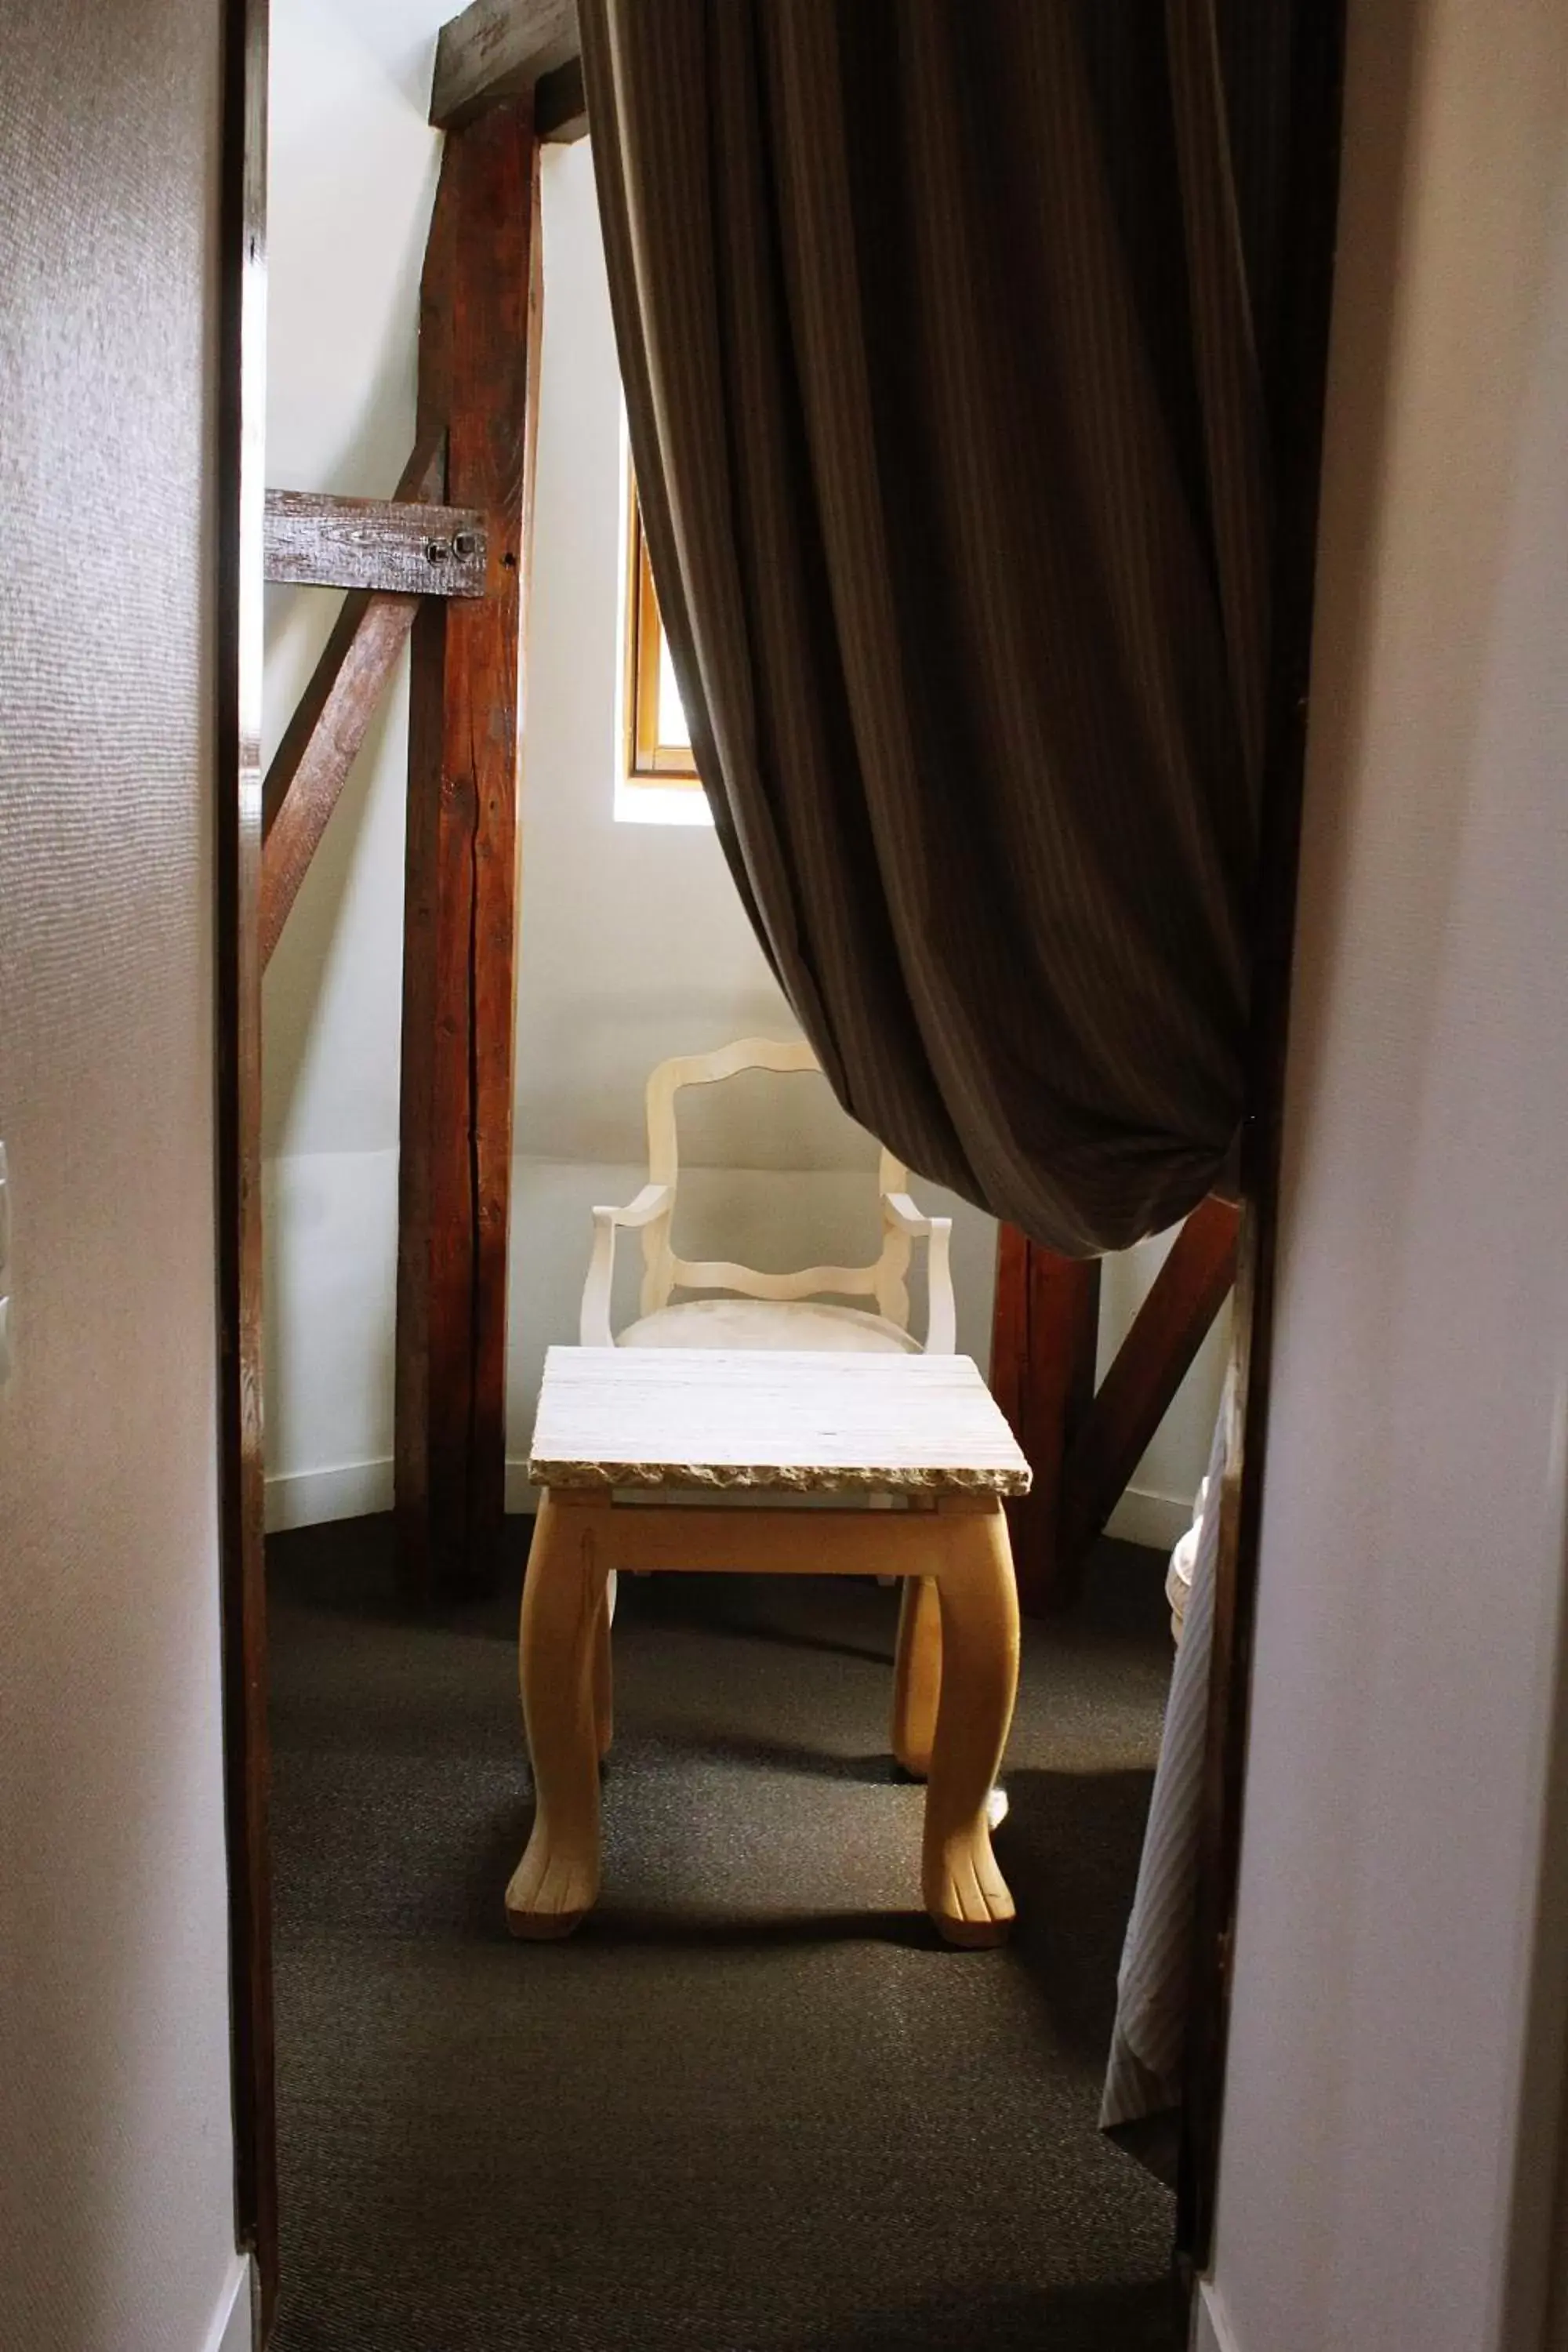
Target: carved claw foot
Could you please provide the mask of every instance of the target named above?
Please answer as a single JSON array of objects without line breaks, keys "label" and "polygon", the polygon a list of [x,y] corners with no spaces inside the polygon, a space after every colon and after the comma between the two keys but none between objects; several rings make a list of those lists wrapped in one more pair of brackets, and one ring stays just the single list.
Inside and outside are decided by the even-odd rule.
[{"label": "carved claw foot", "polygon": [[948,1836],[926,1859],[922,1889],[926,1908],[943,1940],[960,1948],[981,1948],[997,1945],[1007,1939],[1016,1916],[1013,1899],[995,1860],[984,1820],[967,1832]]},{"label": "carved claw foot", "polygon": [[553,1840],[543,1820],[537,1822],[525,1853],[507,1889],[505,1903],[508,1928],[514,1937],[528,1940],[557,1940],[572,1933],[596,1900],[599,1876],[596,1856],[578,1852]]}]

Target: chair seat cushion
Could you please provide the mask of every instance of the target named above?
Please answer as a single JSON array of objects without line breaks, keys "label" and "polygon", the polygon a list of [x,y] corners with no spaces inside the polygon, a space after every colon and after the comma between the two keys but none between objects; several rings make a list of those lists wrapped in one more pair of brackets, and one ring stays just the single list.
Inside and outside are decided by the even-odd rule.
[{"label": "chair seat cushion", "polygon": [[636,1321],[619,1334],[620,1347],[921,1352],[917,1341],[899,1326],[873,1313],[826,1303],[760,1301],[742,1297],[721,1297],[670,1305]]}]

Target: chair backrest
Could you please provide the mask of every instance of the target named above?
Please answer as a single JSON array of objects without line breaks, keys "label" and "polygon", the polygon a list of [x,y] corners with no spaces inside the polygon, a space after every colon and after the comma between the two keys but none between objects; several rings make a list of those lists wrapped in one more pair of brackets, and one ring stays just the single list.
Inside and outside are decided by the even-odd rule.
[{"label": "chair backrest", "polygon": [[[798,1300],[826,1295],[872,1297],[880,1315],[907,1331],[910,1309],[906,1280],[911,1250],[910,1238],[884,1214],[882,1250],[873,1264],[852,1267],[818,1265],[784,1275],[763,1273],[730,1261],[686,1261],[674,1255],[671,1238],[678,1173],[676,1097],[683,1087],[715,1083],[753,1067],[782,1074],[821,1071],[811,1045],[750,1037],[705,1055],[676,1057],[658,1065],[649,1076],[646,1094],[650,1182],[669,1185],[671,1206],[642,1230],[645,1266],[640,1311],[647,1316],[668,1304],[674,1288],[730,1292],[761,1299]],[[883,1148],[878,1175],[879,1194],[903,1192],[908,1171]]]}]

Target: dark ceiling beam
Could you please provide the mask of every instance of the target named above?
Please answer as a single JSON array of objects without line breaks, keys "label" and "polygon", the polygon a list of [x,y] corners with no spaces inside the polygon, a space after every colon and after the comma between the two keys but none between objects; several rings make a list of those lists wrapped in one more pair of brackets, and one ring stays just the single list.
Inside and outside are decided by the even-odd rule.
[{"label": "dark ceiling beam", "polygon": [[588,134],[588,117],[581,59],[574,57],[563,66],[540,79],[534,92],[534,117],[536,136],[543,143],[570,143]]},{"label": "dark ceiling beam", "polygon": [[[538,83],[574,65],[579,57],[576,0],[472,0],[472,5],[441,27],[437,39],[429,118],[433,126],[446,130],[456,129],[495,103],[529,93]],[[563,86],[552,94],[552,111],[559,111],[563,99],[574,102],[563,121],[574,121],[579,111],[585,129],[579,75],[575,93]],[[548,130],[540,122],[540,136],[578,136],[574,130]]]}]

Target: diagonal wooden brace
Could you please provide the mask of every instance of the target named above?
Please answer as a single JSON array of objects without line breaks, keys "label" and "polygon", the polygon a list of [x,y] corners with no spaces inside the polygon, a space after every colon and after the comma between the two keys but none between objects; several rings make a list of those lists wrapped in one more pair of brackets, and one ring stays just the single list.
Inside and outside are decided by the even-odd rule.
[{"label": "diagonal wooden brace", "polygon": [[1229,1203],[1211,1196],[1187,1217],[1098,1391],[1093,1386],[1099,1299],[1099,1264],[1068,1260],[1004,1226],[1001,1238],[993,1352],[992,1387],[1036,1473],[1032,1492],[1008,1505],[1022,1599],[1029,1612],[1064,1609],[1079,1596],[1087,1559],[1172,1402],[1235,1280],[1239,1212]]},{"label": "diagonal wooden brace", "polygon": [[[364,738],[377,701],[409,636],[421,600],[416,594],[361,589],[348,593],[321,656],[270,763],[264,783],[258,951],[264,971]],[[397,488],[398,500],[426,502],[442,498],[447,479],[445,424],[420,437]]]}]

